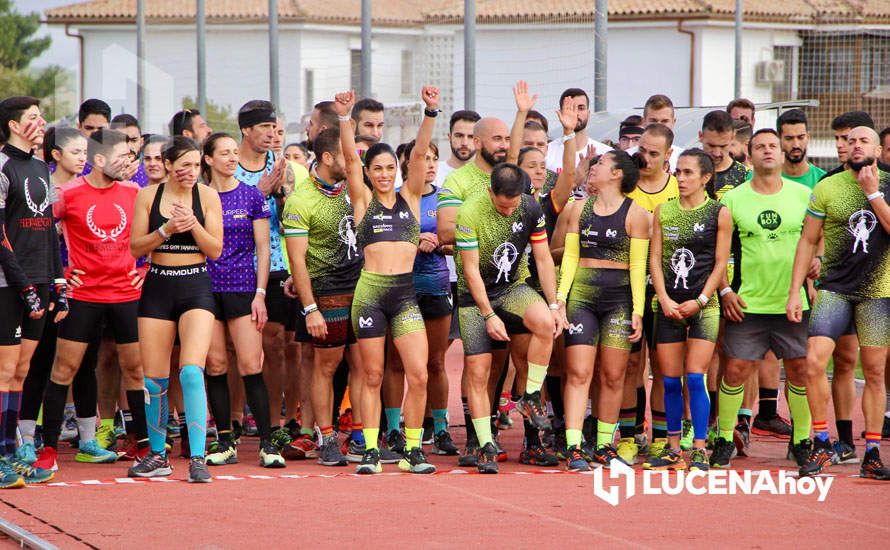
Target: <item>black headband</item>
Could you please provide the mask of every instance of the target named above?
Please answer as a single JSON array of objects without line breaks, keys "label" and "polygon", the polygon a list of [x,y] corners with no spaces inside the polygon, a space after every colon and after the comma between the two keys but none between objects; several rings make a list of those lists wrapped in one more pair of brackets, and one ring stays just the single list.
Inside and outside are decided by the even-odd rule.
[{"label": "black headband", "polygon": [[619,132],[619,137],[622,137],[630,135],[642,135],[644,132],[644,128],[637,126],[626,126],[621,128]]},{"label": "black headband", "polygon": [[252,109],[252,110],[238,113],[238,120],[239,128],[249,128],[262,123],[277,123],[277,117],[274,110],[262,109]]}]

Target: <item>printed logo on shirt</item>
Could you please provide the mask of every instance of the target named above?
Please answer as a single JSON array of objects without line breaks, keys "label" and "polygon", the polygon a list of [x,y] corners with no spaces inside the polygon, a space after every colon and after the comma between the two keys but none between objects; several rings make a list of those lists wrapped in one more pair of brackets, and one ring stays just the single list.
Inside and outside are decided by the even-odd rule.
[{"label": "printed logo on shirt", "polygon": [[856,253],[861,250],[863,253],[868,254],[868,241],[871,233],[875,228],[877,224],[877,220],[873,212],[862,209],[853,213],[848,220],[848,230],[854,238],[852,253]]},{"label": "printed logo on shirt", "polygon": [[703,232],[705,229],[705,224],[701,223],[694,223],[693,227],[693,231],[696,232]]},{"label": "printed logo on shirt", "polygon": [[492,258],[492,263],[498,270],[498,274],[495,283],[501,282],[502,278],[504,282],[509,282],[509,276],[512,269],[513,265],[519,257],[519,253],[516,247],[510,242],[504,242],[497,247],[493,253]]},{"label": "printed logo on shirt", "polygon": [[400,211],[399,214],[399,218],[402,219],[408,219],[409,217],[409,213],[406,211]]},{"label": "printed logo on shirt", "polygon": [[338,231],[341,242],[347,246],[347,259],[350,260],[358,256],[356,236],[353,224],[353,215],[346,215],[340,220],[338,227]]},{"label": "printed logo on shirt", "polygon": [[682,281],[682,288],[688,290],[687,279],[695,263],[695,259],[693,253],[689,250],[685,248],[678,248],[673,254],[671,258],[671,267],[675,275],[675,279],[673,287],[676,290]]},{"label": "printed logo on shirt", "polygon": [[117,242],[117,238],[123,233],[127,225],[127,216],[125,210],[116,203],[112,203],[119,215],[119,224],[108,232],[97,226],[94,220],[94,215],[97,205],[92,205],[87,211],[85,219],[88,229],[102,242],[108,241]]},{"label": "printed logo on shirt", "polygon": [[24,183],[24,194],[27,206],[32,211],[35,216],[43,216],[46,209],[50,203],[50,198],[49,187],[46,181],[42,177],[38,177],[38,179],[42,185],[44,190],[44,197],[42,201],[39,205],[34,202],[30,194],[29,183],[29,178],[25,178]]},{"label": "printed logo on shirt", "polygon": [[781,224],[781,218],[779,214],[772,210],[764,210],[758,216],[758,224],[763,228],[772,231],[778,229]]},{"label": "printed logo on shirt", "polygon": [[514,233],[518,233],[522,231],[524,226],[522,222],[514,222],[512,225],[512,232]]},{"label": "printed logo on shirt", "polygon": [[369,317],[361,317],[360,315],[358,323],[360,329],[361,328],[372,328],[373,326],[373,318]]},{"label": "printed logo on shirt", "polygon": [[610,238],[614,238],[617,237],[617,230],[613,229],[607,229],[606,232],[606,237]]}]

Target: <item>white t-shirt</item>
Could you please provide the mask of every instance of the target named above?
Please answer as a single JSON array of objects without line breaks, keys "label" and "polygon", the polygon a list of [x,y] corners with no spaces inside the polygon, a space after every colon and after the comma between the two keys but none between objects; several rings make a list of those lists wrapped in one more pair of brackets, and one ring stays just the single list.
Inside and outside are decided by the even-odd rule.
[{"label": "white t-shirt", "polygon": [[[562,159],[564,148],[561,138],[557,138],[549,143],[546,159],[546,168],[559,173],[563,168]],[[597,154],[602,154],[612,150],[612,147],[588,137],[587,145],[592,145],[596,147]],[[586,147],[576,151],[576,167],[586,153]]]},{"label": "white t-shirt", "polygon": [[[672,152],[669,159],[670,171],[673,174],[676,169],[679,156],[684,150],[676,146],[672,146]],[[626,151],[630,156],[637,152],[639,147],[636,145]]]}]

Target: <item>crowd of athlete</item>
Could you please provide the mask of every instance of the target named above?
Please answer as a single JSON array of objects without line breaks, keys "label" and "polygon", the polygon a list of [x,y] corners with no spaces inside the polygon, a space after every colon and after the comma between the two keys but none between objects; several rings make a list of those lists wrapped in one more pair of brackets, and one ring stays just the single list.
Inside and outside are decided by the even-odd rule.
[{"label": "crowd of athlete", "polygon": [[[818,475],[831,464],[860,462],[853,440],[854,371],[862,365],[865,449],[859,472],[864,478],[890,479],[879,453],[880,439],[890,436],[885,379],[890,326],[890,128],[878,134],[867,112],[844,112],[832,121],[840,165],[828,173],[808,161],[809,122],[801,109],[781,112],[775,128],[755,128],[755,105],[742,98],[703,117],[698,146],[684,150],[674,144],[675,107],[665,95],[650,96],[641,115],[622,120],[615,143],[588,138],[589,96],[578,87],[564,91],[550,120],[534,108],[538,99],[521,80],[513,89],[517,113],[512,125],[465,109],[452,113],[448,126],[449,158],[441,160],[433,137],[441,99],[437,87],[422,88],[423,115],[416,139],[394,148],[382,141],[385,106],[347,91],[314,106],[303,143],[284,144],[285,123],[268,100],[250,100],[238,111],[239,136],[213,131],[197,110],[182,110],[171,117],[169,136],[142,134],[137,120],[93,98],[80,105],[77,127],[47,127],[36,98],[12,97],[0,101],[0,435],[0,488],[47,482],[58,468],[59,442],[74,435],[77,462],[107,463],[128,459],[133,478],[171,475],[172,435],[179,434],[191,482],[211,482],[208,467],[236,463],[241,435],[258,435],[260,466],[280,469],[286,461],[314,458],[327,467],[355,463],[358,474],[380,473],[384,463],[418,474],[436,472],[423,448],[491,474],[507,456],[497,432],[511,427],[510,409],[522,413],[524,436],[519,462],[582,471],[619,461],[648,469],[729,468],[734,457],[747,454],[751,432],[788,438],[788,456],[804,475]],[[461,451],[450,433],[445,352],[456,338],[464,348],[461,387],[466,439]],[[791,423],[776,412],[782,371]],[[833,441],[826,421],[832,397],[837,435]],[[551,119],[563,130],[551,142]],[[340,413],[348,386],[349,408]]]}]

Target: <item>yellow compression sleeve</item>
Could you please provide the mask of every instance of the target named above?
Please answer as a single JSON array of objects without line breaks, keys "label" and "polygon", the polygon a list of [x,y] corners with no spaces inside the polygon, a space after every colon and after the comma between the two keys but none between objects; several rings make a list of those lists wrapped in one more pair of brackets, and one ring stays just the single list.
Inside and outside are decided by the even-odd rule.
[{"label": "yellow compression sleeve", "polygon": [[630,283],[632,293],[633,313],[642,316],[644,309],[646,285],[646,275],[648,259],[649,241],[648,239],[631,238],[630,247],[629,269]]},{"label": "yellow compression sleeve", "polygon": [[567,233],[565,237],[563,256],[560,269],[560,277],[557,294],[557,299],[565,301],[567,298],[579,263],[580,255],[580,241],[578,233]]}]

